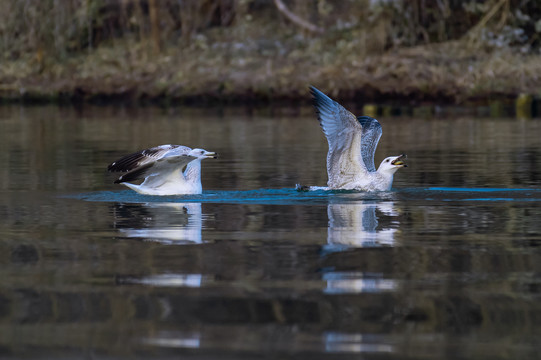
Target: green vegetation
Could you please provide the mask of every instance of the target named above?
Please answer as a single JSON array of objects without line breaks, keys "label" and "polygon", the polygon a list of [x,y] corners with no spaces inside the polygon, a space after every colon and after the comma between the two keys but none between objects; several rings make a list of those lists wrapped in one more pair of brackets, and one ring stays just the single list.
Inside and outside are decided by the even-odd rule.
[{"label": "green vegetation", "polygon": [[171,102],[291,100],[305,99],[309,83],[342,98],[361,96],[370,101],[390,100],[456,102],[516,97],[520,93],[541,95],[541,3],[537,0],[394,0],[331,1],[327,0],[186,0],[2,0],[0,6],[0,97],[6,100],[122,100]]}]

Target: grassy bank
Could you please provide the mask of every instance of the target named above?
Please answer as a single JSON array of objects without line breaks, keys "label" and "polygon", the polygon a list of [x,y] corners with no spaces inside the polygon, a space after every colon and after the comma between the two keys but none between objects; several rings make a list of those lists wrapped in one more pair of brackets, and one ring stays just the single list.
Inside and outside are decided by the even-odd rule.
[{"label": "grassy bank", "polygon": [[285,3],[289,11],[303,14],[319,27],[314,30],[308,30],[290,20],[269,1],[242,1],[244,9],[234,0],[228,10],[234,12],[234,20],[215,26],[193,26],[193,31],[166,32],[163,24],[156,24],[159,34],[153,33],[150,8],[140,10],[141,26],[97,39],[96,25],[76,37],[81,42],[56,48],[56,41],[39,41],[33,46],[4,55],[0,69],[0,97],[5,101],[104,101],[117,100],[135,102],[177,103],[307,101],[307,85],[313,84],[342,99],[361,99],[372,102],[441,103],[487,102],[492,99],[514,98],[523,92],[535,96],[541,95],[541,57],[537,44],[537,32],[517,44],[516,39],[498,35],[486,36],[486,28],[492,23],[504,30],[500,23],[505,15],[508,23],[518,9],[505,8],[506,1],[485,2],[490,4],[459,31],[450,25],[441,39],[431,39],[428,25],[415,31],[429,34],[407,41],[397,36],[395,16],[387,9],[363,8],[367,2],[359,1],[355,6],[325,9],[309,7],[307,13],[294,2]]}]

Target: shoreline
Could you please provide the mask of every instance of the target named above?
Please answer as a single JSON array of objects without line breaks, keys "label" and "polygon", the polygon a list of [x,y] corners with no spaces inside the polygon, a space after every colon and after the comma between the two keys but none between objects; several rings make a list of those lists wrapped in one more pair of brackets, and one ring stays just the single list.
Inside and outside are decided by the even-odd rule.
[{"label": "shoreline", "polygon": [[[18,105],[23,106],[45,106],[76,107],[89,106],[106,107],[113,106],[139,108],[152,107],[166,109],[172,109],[182,107],[194,109],[212,109],[216,110],[226,108],[267,111],[271,114],[297,114],[304,113],[306,108],[311,108],[312,101],[307,90],[305,96],[291,97],[283,97],[278,99],[246,97],[224,98],[213,96],[194,99],[148,98],[140,98],[136,99],[122,95],[107,96],[97,95],[89,99],[78,97],[63,96],[52,98],[46,95],[42,97],[25,96],[10,98],[0,98],[0,106]],[[514,98],[510,96],[478,98],[458,104],[451,102],[431,101],[427,100],[420,102],[407,102],[403,98],[395,99],[391,98],[381,102],[373,101],[366,101],[360,102],[353,98],[334,98],[354,113],[376,117],[388,117],[403,116],[429,118],[436,117],[465,116],[475,116],[483,118],[513,117],[529,119],[534,118],[541,118],[541,98],[529,95],[519,94]]]},{"label": "shoreline", "polygon": [[[295,89],[289,93],[260,92],[251,90],[224,93],[220,93],[213,89],[180,95],[167,93],[151,94],[137,88],[111,91],[84,91],[82,86],[75,85],[73,89],[51,90],[40,84],[31,86],[22,85],[17,89],[12,87],[8,89],[0,85],[0,104],[77,104],[81,103],[96,104],[117,104],[169,106],[173,104],[193,106],[220,105],[233,105],[262,106],[275,104],[294,105],[311,103],[308,88],[313,83],[307,82],[305,88]],[[407,94],[396,92],[385,93],[371,88],[362,87],[350,89],[334,89],[330,91],[333,98],[345,102],[357,102],[361,99],[361,104],[395,105],[402,106],[416,106],[428,104],[443,106],[453,106],[488,105],[493,102],[514,103],[520,96],[529,96],[533,102],[540,101],[541,96],[532,92],[508,92],[496,93],[492,92],[480,93],[458,99],[454,96],[443,93],[428,94],[418,89],[409,89]],[[318,86],[324,91],[324,87]]]},{"label": "shoreline", "polygon": [[291,56],[281,57],[278,53],[262,54],[255,52],[233,54],[228,50],[212,51],[207,48],[189,47],[180,49],[169,47],[157,56],[149,57],[146,49],[139,44],[126,43],[121,46],[101,47],[88,54],[80,54],[62,61],[47,57],[40,64],[31,58],[6,63],[0,71],[0,104],[14,103],[31,104],[114,104],[170,106],[174,105],[201,106],[241,105],[245,106],[294,105],[307,105],[311,103],[307,86],[314,85],[340,102],[363,105],[370,104],[416,107],[425,105],[446,106],[489,106],[495,102],[510,104],[524,102],[537,115],[541,95],[541,55],[520,55],[509,49],[487,52],[468,50],[458,43],[445,43],[390,50],[379,55],[355,56],[333,53],[328,57],[313,58],[310,51],[290,51]]},{"label": "shoreline", "polygon": [[[116,106],[172,108],[182,106],[194,108],[216,107],[273,108],[280,107],[289,109],[310,106],[312,102],[306,85],[305,91],[298,90],[289,95],[282,94],[275,96],[250,92],[245,93],[219,94],[212,92],[193,95],[175,96],[163,95],[151,96],[133,91],[110,93],[84,93],[80,91],[55,93],[45,91],[40,87],[11,92],[0,89],[0,106],[9,105],[39,106],[43,105],[74,106],[86,105],[95,106]],[[386,116],[415,115],[425,117],[436,114],[474,114],[493,117],[504,116],[515,116],[529,118],[541,117],[541,96],[527,94],[480,94],[459,102],[449,97],[425,96],[420,92],[413,92],[407,95],[375,93],[372,91],[368,96],[361,90],[338,91],[338,95],[331,95],[334,99],[355,110],[371,116]]]}]

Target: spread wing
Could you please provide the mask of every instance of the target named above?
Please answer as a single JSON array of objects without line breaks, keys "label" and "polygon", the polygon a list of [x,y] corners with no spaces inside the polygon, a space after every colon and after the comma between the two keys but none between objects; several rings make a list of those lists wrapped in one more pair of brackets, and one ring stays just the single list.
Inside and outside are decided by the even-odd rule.
[{"label": "spread wing", "polygon": [[374,164],[374,156],[377,146],[382,134],[382,128],[379,122],[375,119],[371,117],[367,116],[362,116],[357,118],[358,122],[361,124],[362,128],[361,152],[362,160],[369,172],[377,171]]},{"label": "spread wing", "polygon": [[350,112],[338,103],[334,101],[316,88],[311,85],[310,90],[314,100],[314,104],[318,115],[318,119],[329,144],[329,151],[327,157],[327,169],[330,186],[339,184],[338,182],[346,181],[357,174],[368,173],[368,169],[363,161],[364,157],[361,156],[361,152],[363,129],[363,124]]},{"label": "spread wing", "polygon": [[145,162],[144,164],[133,169],[118,178],[114,183],[131,182],[142,179],[145,179],[145,183],[156,182],[165,182],[173,172],[180,170],[190,162],[197,158],[186,154],[181,154],[177,155],[166,156],[159,159]]},{"label": "spread wing", "polygon": [[154,147],[137,152],[123,157],[109,165],[107,169],[111,172],[127,172],[135,169],[147,164],[153,163],[158,160],[165,157],[187,154],[192,149],[185,146],[168,144]]}]

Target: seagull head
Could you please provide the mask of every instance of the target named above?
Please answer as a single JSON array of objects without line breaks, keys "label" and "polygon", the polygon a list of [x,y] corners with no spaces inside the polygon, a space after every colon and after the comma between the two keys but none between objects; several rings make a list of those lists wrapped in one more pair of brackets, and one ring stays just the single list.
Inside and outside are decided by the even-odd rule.
[{"label": "seagull head", "polygon": [[404,161],[407,157],[406,154],[402,154],[398,156],[393,156],[385,158],[381,163],[379,169],[378,167],[378,172],[388,172],[392,173],[396,172],[399,168],[403,167],[407,167],[407,163],[406,165]]},{"label": "seagull head", "polygon": [[190,156],[196,157],[196,158],[201,160],[209,158],[217,158],[218,156],[218,154],[214,152],[210,152],[206,150],[198,148],[194,148],[196,149],[192,149],[188,154]]}]

